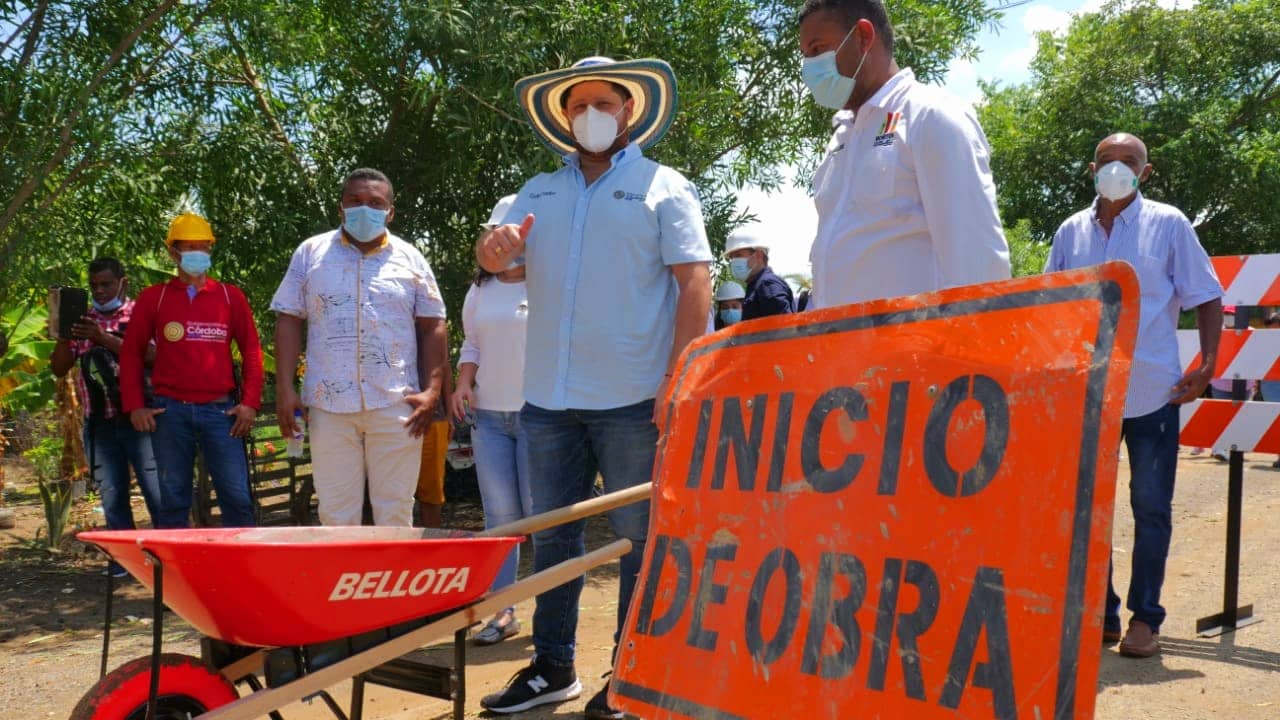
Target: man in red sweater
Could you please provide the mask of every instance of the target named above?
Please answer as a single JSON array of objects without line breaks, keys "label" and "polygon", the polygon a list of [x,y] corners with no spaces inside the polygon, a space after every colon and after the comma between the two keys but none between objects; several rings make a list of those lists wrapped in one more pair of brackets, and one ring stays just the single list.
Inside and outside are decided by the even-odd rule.
[{"label": "man in red sweater", "polygon": [[[240,289],[207,277],[214,236],[206,219],[187,212],[172,221],[166,240],[171,259],[179,266],[177,278],[145,289],[138,297],[120,354],[120,389],[123,408],[137,432],[152,432],[159,477],[161,507],[157,526],[175,528],[188,527],[196,448],[198,443],[217,494],[223,527],[256,525],[249,488],[245,441],[261,403],[263,368],[260,341],[248,302]],[[156,348],[152,377],[154,396],[150,401],[144,396],[143,366],[147,347],[154,340]],[[242,357],[243,384],[237,389],[231,349],[233,339]]]}]

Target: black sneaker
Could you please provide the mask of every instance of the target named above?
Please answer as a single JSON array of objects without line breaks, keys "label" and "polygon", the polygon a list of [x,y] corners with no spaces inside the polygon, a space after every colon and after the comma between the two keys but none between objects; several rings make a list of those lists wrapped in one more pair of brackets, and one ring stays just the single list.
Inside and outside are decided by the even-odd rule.
[{"label": "black sneaker", "polygon": [[607,681],[605,686],[593,696],[586,706],[583,716],[588,720],[623,720],[626,714],[609,706],[607,696],[609,686]]},{"label": "black sneaker", "polygon": [[483,708],[493,712],[506,714],[521,712],[541,705],[566,701],[579,697],[582,687],[572,666],[562,667],[535,659],[531,664],[514,675],[504,690],[484,697],[480,703]]}]

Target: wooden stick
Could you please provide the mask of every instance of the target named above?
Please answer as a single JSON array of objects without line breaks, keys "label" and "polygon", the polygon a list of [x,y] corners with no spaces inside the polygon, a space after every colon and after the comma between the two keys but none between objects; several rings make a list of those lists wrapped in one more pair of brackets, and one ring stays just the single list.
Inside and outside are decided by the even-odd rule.
[{"label": "wooden stick", "polygon": [[578,558],[571,559],[521,580],[491,595],[482,601],[408,633],[280,686],[253,693],[199,716],[197,720],[252,720],[261,717],[290,703],[311,695],[408,653],[442,637],[446,637],[520,601],[554,588],[592,569],[622,556],[631,549],[630,540],[621,539]]},{"label": "wooden stick", "polygon": [[230,682],[235,683],[249,674],[256,674],[262,671],[267,653],[267,649],[261,649],[218,670]]},{"label": "wooden stick", "polygon": [[648,499],[652,490],[650,482],[625,489],[521,519],[477,533],[476,537],[491,537],[525,535],[544,529],[560,525]]}]

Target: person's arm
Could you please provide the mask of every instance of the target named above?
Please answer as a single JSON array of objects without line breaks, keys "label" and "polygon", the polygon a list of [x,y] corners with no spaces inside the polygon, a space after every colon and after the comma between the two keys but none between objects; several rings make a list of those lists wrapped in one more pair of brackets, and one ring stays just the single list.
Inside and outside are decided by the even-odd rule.
[{"label": "person's arm", "polygon": [[700,199],[693,184],[672,170],[662,178],[667,194],[657,205],[657,215],[662,258],[673,274],[679,292],[674,323],[674,339],[663,379],[657,391],[653,421],[661,428],[665,413],[659,414],[675,366],[686,345],[705,333],[712,295],[710,273],[712,257],[706,236]]},{"label": "person's arm", "polygon": [[226,413],[236,418],[231,431],[232,437],[245,437],[251,432],[254,421],[261,406],[261,399],[264,382],[264,370],[260,338],[246,297],[238,288],[229,287],[232,303],[233,337],[240,352],[242,363],[242,384],[240,401]]},{"label": "person's arm", "polygon": [[274,334],[274,342],[276,366],[276,408],[278,425],[283,437],[291,439],[297,432],[297,425],[295,419],[295,411],[306,412],[295,385],[297,368],[302,346],[304,319],[285,312],[277,312]]},{"label": "person's arm", "polygon": [[695,262],[670,266],[679,290],[675,319],[674,339],[662,383],[659,388],[654,410],[654,423],[662,427],[660,409],[677,362],[684,350],[691,342],[705,333],[712,295],[709,264],[704,262]]},{"label": "person's arm", "polygon": [[463,361],[459,366],[458,380],[450,401],[450,408],[453,418],[460,422],[465,421],[468,413],[475,403],[474,384],[479,365]]},{"label": "person's arm", "polygon": [[309,246],[305,243],[295,249],[288,268],[273,297],[270,308],[276,315],[276,324],[274,330],[274,346],[276,357],[276,403],[277,423],[283,437],[287,439],[295,436],[298,430],[294,411],[306,412],[295,385],[298,363],[303,343],[303,328],[306,317],[306,303],[305,290],[309,260]]},{"label": "person's arm", "polygon": [[59,338],[56,342],[50,357],[50,366],[53,373],[58,377],[62,377],[66,375],[74,365],[75,357],[71,347],[71,340],[64,338]]},{"label": "person's arm", "polygon": [[65,376],[74,365],[75,360],[85,351],[72,346],[72,342],[88,341],[89,343],[103,347],[118,356],[123,344],[123,338],[107,332],[96,322],[86,315],[73,324],[71,332],[72,339],[59,339],[50,358],[51,370],[59,377]]},{"label": "person's arm", "polygon": [[499,273],[506,269],[514,259],[524,252],[526,241],[535,221],[534,215],[527,214],[520,225],[511,224],[501,225],[483,234],[476,245],[476,260],[482,268],[491,273]]},{"label": "person's arm", "polygon": [[474,386],[480,360],[480,350],[477,340],[477,329],[475,323],[477,288],[473,283],[469,288],[464,301],[462,312],[464,339],[459,356],[459,374],[456,387],[449,403],[449,408],[454,418],[460,421],[464,420],[469,409],[475,403]]},{"label": "person's arm", "polygon": [[435,418],[437,408],[445,399],[445,376],[448,364],[446,324],[444,318],[430,317],[416,317],[415,322],[418,357],[417,361],[421,391],[405,398],[413,409],[405,424],[413,438],[423,436]]},{"label": "person's arm", "polygon": [[990,168],[988,143],[976,119],[966,112],[934,108],[921,115],[911,134],[916,146],[912,148],[921,200],[944,288],[1009,279],[1011,275],[1009,252],[997,209],[995,188]]},{"label": "person's arm", "polygon": [[1200,397],[1211,380],[1215,370],[1223,322],[1222,287],[1207,253],[1201,244],[1189,220],[1179,214],[1176,218],[1167,218],[1160,229],[1167,239],[1171,255],[1171,275],[1176,296],[1184,309],[1195,307],[1201,352],[1201,365],[1189,371],[1173,388],[1173,404],[1182,404]]},{"label": "person's arm", "polygon": [[1221,298],[1217,298],[1196,306],[1197,325],[1199,334],[1201,362],[1199,366],[1188,371],[1174,387],[1172,404],[1182,404],[1200,398],[1212,379],[1215,367],[1222,329],[1223,317]]},{"label": "person's arm", "polygon": [[144,290],[135,304],[119,355],[119,382],[122,410],[128,414],[134,429],[140,432],[151,432],[155,430],[154,416],[163,412],[163,409],[147,408],[143,392],[144,370],[148,348],[154,336],[158,300]]}]

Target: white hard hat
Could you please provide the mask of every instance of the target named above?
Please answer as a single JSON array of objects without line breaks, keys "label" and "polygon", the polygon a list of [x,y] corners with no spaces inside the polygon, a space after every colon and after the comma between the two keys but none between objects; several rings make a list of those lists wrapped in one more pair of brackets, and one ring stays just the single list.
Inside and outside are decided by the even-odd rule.
[{"label": "white hard hat", "polygon": [[730,253],[746,248],[768,250],[770,246],[758,227],[751,228],[741,228],[731,233],[727,239],[724,255],[726,258]]},{"label": "white hard hat", "polygon": [[740,300],[744,299],[746,294],[743,286],[735,282],[727,281],[719,285],[714,296],[714,302],[719,302],[733,300]]},{"label": "white hard hat", "polygon": [[502,223],[502,222],[510,208],[514,205],[517,195],[513,194],[501,198],[495,205],[487,221],[484,225],[489,228],[493,228]]}]

